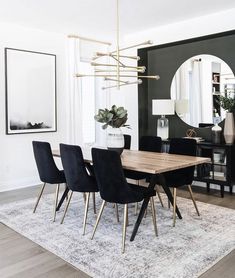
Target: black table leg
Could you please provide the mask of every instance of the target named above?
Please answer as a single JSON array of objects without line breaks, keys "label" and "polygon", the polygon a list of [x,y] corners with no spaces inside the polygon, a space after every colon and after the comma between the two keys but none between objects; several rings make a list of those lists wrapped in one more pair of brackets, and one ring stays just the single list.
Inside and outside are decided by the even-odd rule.
[{"label": "black table leg", "polygon": [[[165,185],[165,179],[163,175],[159,174],[157,180],[157,176],[156,175],[152,175],[148,188],[153,189],[158,181],[162,186],[166,194],[172,205],[173,207],[173,197],[171,192],[168,186]],[[150,198],[148,197],[149,198],[145,198],[143,202],[137,219],[131,236],[130,241],[133,241],[136,235],[140,224],[143,218],[145,211],[147,208]],[[179,210],[177,206],[176,207],[176,212],[179,218],[182,219],[182,217]]]},{"label": "black table leg", "polygon": [[133,241],[135,237],[138,230],[140,224],[144,216],[145,212],[146,208],[147,209],[150,198],[145,198],[143,202],[141,208],[136,222],[131,236],[130,241]]},{"label": "black table leg", "polygon": [[207,191],[209,194],[210,190],[210,183],[208,182],[206,183],[207,187]]},{"label": "black table leg", "polygon": [[65,199],[69,191],[69,189],[67,186],[62,196],[56,209],[56,211],[60,211],[59,210]]},{"label": "black table leg", "polygon": [[221,196],[223,199],[224,195],[224,185],[221,185]]}]

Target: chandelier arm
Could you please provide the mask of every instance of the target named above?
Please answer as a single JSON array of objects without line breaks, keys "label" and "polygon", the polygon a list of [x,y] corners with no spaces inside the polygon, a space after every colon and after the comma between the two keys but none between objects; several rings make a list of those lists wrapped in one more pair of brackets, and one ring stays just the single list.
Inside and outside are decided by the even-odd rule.
[{"label": "chandelier arm", "polygon": [[[121,69],[120,72],[133,72],[140,73],[144,73],[145,71],[141,69],[129,69],[131,70],[125,69]],[[107,70],[103,69],[105,70],[101,69],[95,69],[95,72],[116,72],[116,70]]]},{"label": "chandelier arm", "polygon": [[[147,41],[142,43],[141,43],[130,46],[123,48],[119,49],[119,51],[122,51],[133,48],[144,45],[151,45],[153,42],[150,40]],[[115,50],[110,53],[116,53],[116,50]]]},{"label": "chandelier arm", "polygon": [[[119,80],[105,77],[104,80],[107,81],[113,81],[117,82]],[[118,82],[127,84],[130,82],[128,81],[123,81],[121,80]]]},{"label": "chandelier arm", "polygon": [[113,88],[117,88],[122,86],[131,85],[138,84],[138,85],[142,83],[142,80],[139,79],[139,80],[133,82],[129,82],[125,84],[119,84],[119,86],[115,85],[106,87],[102,87],[102,90]]},{"label": "chandelier arm", "polygon": [[[97,55],[93,57],[92,60],[95,60],[102,57],[109,56],[107,57],[112,56],[117,56],[116,54],[108,53],[96,52],[95,55]],[[140,57],[138,56],[122,55],[120,55],[118,56],[122,58],[126,58],[133,59],[139,61],[140,59]]]},{"label": "chandelier arm", "polygon": [[116,57],[117,63],[117,88],[119,91],[119,87],[120,73],[120,69],[119,58],[120,60],[119,53],[120,55],[119,50],[119,0],[116,0],[117,14],[116,13],[117,29],[117,42],[116,49],[117,59]]},{"label": "chandelier arm", "polygon": [[[146,78],[159,80],[160,78],[160,76],[158,75],[148,76],[140,75],[142,76],[132,75],[120,75],[120,77],[125,77],[136,78],[140,77],[138,78]],[[109,75],[105,74],[107,75],[104,74],[100,75],[84,74],[75,74],[75,77],[115,77],[118,75]]]},{"label": "chandelier arm", "polygon": [[[121,66],[126,67],[120,60],[117,60],[119,59],[113,56],[114,55],[110,55],[110,57],[117,61],[119,64],[119,65],[123,65]],[[120,56],[119,55],[119,57],[120,57]],[[119,70],[120,72],[120,69]]]},{"label": "chandelier arm", "polygon": [[[104,64],[91,62],[91,65],[94,66],[106,66],[111,67],[115,67],[118,65],[112,64]],[[141,69],[146,70],[146,67],[144,66],[125,66],[127,65],[123,66],[121,65],[119,66],[127,69],[130,68]]]}]

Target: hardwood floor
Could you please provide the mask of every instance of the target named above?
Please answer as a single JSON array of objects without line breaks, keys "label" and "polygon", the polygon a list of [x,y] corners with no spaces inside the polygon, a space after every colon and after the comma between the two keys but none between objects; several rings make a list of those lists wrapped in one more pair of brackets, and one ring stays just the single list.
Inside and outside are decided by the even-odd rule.
[{"label": "hardwood floor", "polygon": [[[85,278],[89,276],[84,273],[43,248],[4,225],[0,223],[0,278],[40,278],[44,277],[49,278]],[[192,186],[196,200],[233,209],[235,209],[235,196],[225,192],[225,198],[220,198],[220,192],[215,190],[211,190],[210,194],[206,194],[206,189]],[[201,278],[233,278],[235,271],[235,250],[234,250],[201,276]],[[0,193],[0,202],[1,204],[33,197],[37,196],[39,190],[38,186],[23,189]],[[177,195],[182,197],[189,198],[189,193],[185,190],[178,190]],[[54,186],[49,186],[45,189],[45,193],[50,193],[56,191]]]}]

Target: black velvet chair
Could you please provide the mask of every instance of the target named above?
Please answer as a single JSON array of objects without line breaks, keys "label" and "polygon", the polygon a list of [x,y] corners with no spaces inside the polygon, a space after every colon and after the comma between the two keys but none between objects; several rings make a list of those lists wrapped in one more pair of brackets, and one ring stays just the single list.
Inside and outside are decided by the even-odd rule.
[{"label": "black velvet chair", "polygon": [[59,170],[56,165],[54,161],[50,145],[48,142],[44,142],[34,141],[32,142],[34,155],[36,163],[40,178],[40,180],[44,183],[41,189],[37,200],[34,208],[33,213],[35,213],[39,202],[43,193],[46,184],[57,184],[56,190],[54,214],[53,221],[55,221],[56,215],[56,210],[58,199],[59,192],[59,188],[61,183],[66,183],[65,175],[63,170]]},{"label": "black velvet chair", "polygon": [[[161,152],[162,146],[162,142],[161,137],[153,136],[142,136],[140,139],[139,146],[139,150],[141,151],[160,152]],[[129,170],[124,170],[125,176],[126,178],[131,179],[136,181],[137,185],[139,185],[140,181],[140,180],[147,179],[148,182],[150,179],[150,175],[142,172],[133,171]],[[158,190],[157,185],[156,187],[156,191],[158,195],[161,205],[164,206],[163,203],[161,196]],[[137,205],[136,207],[136,214],[137,212]]]},{"label": "black velvet chair", "polygon": [[157,235],[156,217],[154,203],[152,196],[155,196],[155,191],[149,189],[145,187],[128,184],[124,175],[121,161],[120,156],[117,152],[108,150],[93,148],[92,151],[92,157],[94,170],[100,193],[100,195],[103,200],[97,219],[93,232],[92,237],[93,238],[105,205],[107,201],[108,202],[120,204],[124,204],[124,220],[123,227],[122,248],[122,252],[124,252],[125,248],[126,229],[127,223],[128,208],[128,204],[142,201],[144,198],[149,196],[152,204],[152,211],[155,234]]},{"label": "black velvet chair", "polygon": [[60,144],[60,153],[68,188],[70,189],[68,199],[64,213],[61,223],[62,224],[64,220],[66,214],[73,194],[73,192],[79,192],[86,193],[85,211],[84,215],[83,226],[83,235],[85,234],[87,215],[89,205],[90,193],[99,192],[95,177],[91,175],[89,175],[87,170],[85,164],[81,148],[78,146],[72,145]]},{"label": "black velvet chair", "polygon": [[[197,212],[198,216],[200,216],[196,203],[194,199],[191,187],[191,185],[193,181],[195,166],[191,166],[193,167],[189,167],[182,169],[171,171],[164,174],[165,182],[167,186],[173,188],[173,195],[174,199],[173,204],[173,226],[175,226],[176,214],[176,204],[177,188],[183,186],[187,185],[194,205]],[[196,148],[197,150],[196,140],[192,139],[180,138],[174,138],[170,140],[170,144],[169,153],[172,154],[188,155],[192,156],[196,156]]]},{"label": "black velvet chair", "polygon": [[124,134],[124,149],[130,149],[131,145],[131,136],[127,134]]}]

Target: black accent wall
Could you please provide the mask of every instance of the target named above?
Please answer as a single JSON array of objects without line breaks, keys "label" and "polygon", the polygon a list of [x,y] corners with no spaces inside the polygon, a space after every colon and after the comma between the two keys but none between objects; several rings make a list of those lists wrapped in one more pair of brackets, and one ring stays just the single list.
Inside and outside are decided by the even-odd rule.
[{"label": "black accent wall", "polygon": [[[207,54],[213,55],[218,57],[225,61],[235,74],[235,30],[230,31],[192,39],[140,49],[138,50],[138,54],[141,58],[139,64],[147,66],[147,75],[160,75],[160,80],[147,80],[143,79],[143,83],[138,87],[139,119],[139,137],[146,135],[156,135],[157,129],[157,122],[158,116],[152,116],[152,99],[166,99],[170,98],[170,91],[171,83],[175,73],[182,63],[191,57],[196,55]],[[167,116],[169,120],[169,137],[179,137],[186,136],[186,130],[192,127],[183,122],[177,115]],[[198,135],[211,142],[211,128],[194,128]],[[222,122],[220,126],[224,126]]]}]

